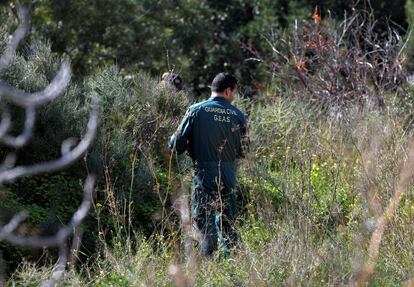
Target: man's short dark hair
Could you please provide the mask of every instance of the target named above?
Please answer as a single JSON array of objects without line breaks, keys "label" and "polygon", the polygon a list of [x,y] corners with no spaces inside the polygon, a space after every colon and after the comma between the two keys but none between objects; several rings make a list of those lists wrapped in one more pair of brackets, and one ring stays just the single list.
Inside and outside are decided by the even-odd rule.
[{"label": "man's short dark hair", "polygon": [[233,75],[226,73],[221,73],[217,74],[213,80],[211,86],[211,90],[214,92],[222,92],[226,89],[229,88],[233,91],[238,81]]}]

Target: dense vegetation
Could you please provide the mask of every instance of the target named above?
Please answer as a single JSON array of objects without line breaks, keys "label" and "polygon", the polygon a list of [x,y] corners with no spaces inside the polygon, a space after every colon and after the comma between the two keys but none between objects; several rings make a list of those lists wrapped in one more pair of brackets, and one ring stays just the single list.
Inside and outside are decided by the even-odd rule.
[{"label": "dense vegetation", "polygon": [[[227,5],[214,1],[123,1],[36,1],[33,7],[33,31],[11,65],[0,76],[4,81],[27,91],[35,91],[45,86],[55,74],[63,52],[72,58],[76,75],[64,95],[40,111],[34,139],[27,148],[17,151],[22,163],[31,163],[55,157],[63,139],[82,133],[87,118],[88,98],[99,97],[101,106],[101,119],[98,137],[83,161],[62,172],[39,177],[22,178],[0,191],[0,222],[6,222],[17,210],[26,209],[31,215],[19,232],[51,233],[69,219],[82,197],[81,182],[87,172],[98,174],[96,198],[88,219],[83,225],[82,248],[70,265],[62,286],[270,286],[293,285],[334,286],[362,282],[366,263],[374,259],[376,269],[370,282],[374,286],[401,286],[413,276],[414,196],[412,185],[404,185],[405,171],[414,161],[412,156],[413,86],[406,79],[412,60],[411,42],[404,33],[407,19],[378,0],[373,5],[375,15],[330,1],[319,1],[323,18],[310,17],[314,3],[307,1],[232,1]],[[187,157],[170,158],[165,148],[166,139],[174,130],[188,105],[198,99],[199,94],[205,97],[210,78],[223,69],[234,72],[243,79],[241,96],[235,104],[248,114],[250,142],[248,158],[239,163],[238,189],[239,213],[237,224],[245,245],[227,257],[217,255],[213,260],[201,260],[189,238],[184,215],[191,186],[191,163]],[[9,286],[37,286],[49,276],[56,250],[26,250],[0,242],[0,255],[8,265]],[[170,61],[182,74],[190,89],[179,93],[159,86],[156,75],[167,69],[166,61]],[[398,208],[387,221],[378,257],[372,258],[370,240],[390,202],[397,203]],[[6,18],[0,34],[3,48],[8,33],[14,26],[13,8],[3,8],[0,14]],[[382,10],[393,14],[400,25],[384,26]],[[412,2],[407,0],[407,15],[412,15]],[[403,193],[396,200],[392,197],[398,189]],[[342,22],[344,8],[348,11],[346,21]],[[333,18],[328,17],[328,8],[334,12]],[[377,16],[380,24],[370,26],[375,20]]]}]

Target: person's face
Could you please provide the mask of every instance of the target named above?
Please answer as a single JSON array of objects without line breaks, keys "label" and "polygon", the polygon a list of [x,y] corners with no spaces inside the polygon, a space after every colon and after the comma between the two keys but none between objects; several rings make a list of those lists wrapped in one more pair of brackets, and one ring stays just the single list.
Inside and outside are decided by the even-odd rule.
[{"label": "person's face", "polygon": [[237,85],[233,90],[230,88],[225,89],[224,94],[225,99],[229,102],[232,103],[235,99],[235,97],[237,93]]}]

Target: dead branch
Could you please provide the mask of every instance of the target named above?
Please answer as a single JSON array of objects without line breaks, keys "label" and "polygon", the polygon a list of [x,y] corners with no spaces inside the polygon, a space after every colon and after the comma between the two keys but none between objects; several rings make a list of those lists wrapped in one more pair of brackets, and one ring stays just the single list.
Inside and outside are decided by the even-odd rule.
[{"label": "dead branch", "polygon": [[30,26],[30,21],[29,12],[27,7],[20,6],[18,9],[19,26],[12,35],[4,53],[0,59],[0,71],[7,67],[11,62],[15,54],[17,48],[22,39],[26,36]]},{"label": "dead branch", "polygon": [[70,62],[67,60],[63,61],[59,70],[57,74],[50,84],[42,91],[34,93],[27,93],[11,86],[3,81],[0,80],[0,98],[3,98],[11,103],[21,107],[37,107],[45,104],[53,100],[61,94],[66,88],[69,82],[71,77],[71,73]]},{"label": "dead branch", "polygon": [[317,24],[310,20],[304,22],[300,26],[296,21],[295,28],[292,34],[272,35],[264,39],[272,52],[268,57],[262,57],[267,53],[261,53],[253,47],[246,47],[252,54],[254,58],[260,61],[265,69],[283,83],[279,94],[297,97],[321,107],[323,111],[341,113],[342,108],[354,105],[371,108],[384,108],[385,95],[389,92],[399,91],[407,73],[403,64],[405,59],[402,54],[405,50],[406,44],[395,28],[389,23],[384,36],[380,36],[376,31],[378,23],[372,11],[359,11],[354,8],[350,15],[345,14],[345,18],[340,24],[335,24],[331,18],[321,19],[319,15],[314,15],[318,19]]},{"label": "dead branch", "polygon": [[[78,227],[83,220],[86,216],[88,212],[91,205],[92,199],[94,182],[95,180],[93,176],[88,176],[85,182],[84,189],[84,197],[82,202],[80,206],[73,216],[69,224],[59,230],[55,235],[46,237],[23,237],[10,232],[2,239],[16,245],[22,246],[39,247],[54,247],[59,246],[65,242],[69,235],[71,235],[76,227]],[[15,227],[19,223],[25,218],[21,216],[13,222],[15,223],[11,226]]]},{"label": "dead branch", "polygon": [[98,102],[96,98],[93,101],[92,109],[87,127],[87,130],[84,136],[77,146],[71,150],[68,150],[65,142],[62,144],[67,148],[62,148],[63,154],[59,159],[53,160],[47,162],[39,163],[29,166],[21,166],[1,172],[0,173],[0,184],[12,181],[19,177],[39,174],[48,172],[52,172],[60,170],[68,166],[80,158],[87,150],[91,144],[96,134],[98,123]]},{"label": "dead branch", "polygon": [[34,107],[30,106],[25,108],[25,120],[23,132],[19,135],[17,136],[13,136],[6,134],[0,136],[0,142],[10,147],[18,148],[23,146],[29,141],[32,136],[34,126],[35,122],[35,111]]},{"label": "dead branch", "polygon": [[[71,75],[70,62],[67,60],[62,62],[61,66],[57,74],[51,82],[44,90],[34,93],[27,93],[13,87],[0,79],[0,103],[1,107],[0,142],[12,148],[20,148],[25,146],[32,137],[36,118],[36,108],[45,105],[63,93],[70,81]],[[5,225],[0,227],[0,241],[6,241],[15,245],[39,248],[48,247],[59,247],[59,258],[49,280],[43,283],[43,287],[55,286],[61,280],[65,273],[69,255],[67,246],[69,237],[74,234],[72,246],[79,246],[80,238],[77,234],[76,230],[88,214],[92,201],[95,177],[90,174],[85,181],[83,201],[73,215],[69,223],[59,229],[55,235],[49,236],[22,236],[14,232],[28,216],[28,212],[23,211],[17,214]],[[53,172],[66,168],[81,157],[91,145],[96,135],[98,123],[98,101],[95,97],[92,101],[92,106],[86,131],[84,135],[77,144],[73,137],[62,142],[60,158],[27,166],[15,166],[17,156],[13,153],[8,153],[0,167],[0,185],[11,182],[20,177]],[[30,19],[28,9],[20,6],[19,11],[20,25],[13,34],[0,60],[0,71],[4,69],[11,63],[16,52],[17,47],[28,31]],[[15,136],[8,134],[12,121],[9,109],[9,104],[25,109],[25,118],[23,130],[19,135]],[[0,265],[0,286],[4,285],[4,274]]]},{"label": "dead branch", "polygon": [[3,226],[0,230],[0,241],[3,240],[12,234],[13,231],[26,219],[28,215],[27,212],[23,211],[14,216],[7,225]]}]

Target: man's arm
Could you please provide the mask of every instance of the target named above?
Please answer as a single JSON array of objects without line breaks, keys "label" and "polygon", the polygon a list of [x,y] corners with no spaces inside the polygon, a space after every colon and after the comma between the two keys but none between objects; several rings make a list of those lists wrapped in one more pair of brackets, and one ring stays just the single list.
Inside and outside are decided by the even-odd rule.
[{"label": "man's arm", "polygon": [[183,153],[191,148],[191,143],[192,127],[194,119],[194,114],[189,110],[187,110],[186,114],[181,122],[179,127],[175,133],[171,136],[169,141],[168,144],[168,148],[170,152],[173,152],[176,151],[178,155]]}]

